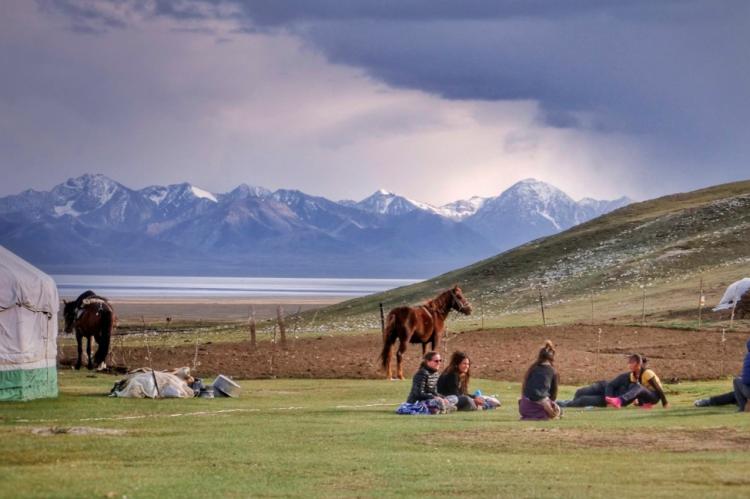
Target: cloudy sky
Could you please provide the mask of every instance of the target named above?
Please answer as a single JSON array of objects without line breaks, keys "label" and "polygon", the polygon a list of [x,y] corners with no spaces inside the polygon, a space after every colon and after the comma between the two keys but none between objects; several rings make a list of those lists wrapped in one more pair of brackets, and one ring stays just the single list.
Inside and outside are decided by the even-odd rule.
[{"label": "cloudy sky", "polygon": [[219,193],[243,183],[271,188],[294,188],[335,199],[360,199],[381,187],[436,205],[474,195],[495,195],[522,178],[534,177],[556,185],[575,197],[613,198],[624,194],[639,199],[750,177],[750,1],[551,1],[391,0],[363,1],[119,0],[4,0],[0,5],[0,195],[15,194],[27,188],[44,189],[85,172],[101,172],[133,188],[186,181]]}]

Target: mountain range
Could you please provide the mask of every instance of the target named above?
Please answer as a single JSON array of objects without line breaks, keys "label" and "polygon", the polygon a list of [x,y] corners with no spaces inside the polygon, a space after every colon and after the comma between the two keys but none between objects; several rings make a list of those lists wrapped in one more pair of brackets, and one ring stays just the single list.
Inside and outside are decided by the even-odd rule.
[{"label": "mountain range", "polygon": [[274,191],[244,184],[227,193],[212,193],[187,183],[131,189],[101,174],[84,174],[43,192],[32,190],[0,198],[0,243],[50,273],[96,273],[214,275],[370,277],[425,277],[482,259],[534,239],[561,231],[630,203],[627,197],[605,202],[586,198],[577,202],[556,187],[533,179],[521,180],[496,197],[463,199],[441,206],[434,206],[381,190],[360,201],[335,201],[294,190],[281,189]]},{"label": "mountain range", "polygon": [[[704,321],[710,319],[716,332],[733,328],[729,312],[711,313],[709,309],[717,304],[729,285],[750,275],[750,180],[713,186],[691,192],[674,194],[629,205],[560,233],[528,242],[503,253],[408,286],[339,303],[316,312],[316,324],[325,324],[330,331],[380,330],[379,303],[387,309],[395,306],[415,304],[433,297],[455,283],[461,286],[465,296],[475,307],[475,315],[452,314],[449,328],[454,331],[468,328],[555,323],[600,323],[616,321],[627,325],[644,324],[699,328],[700,297],[705,296]],[[541,306],[545,309],[545,318],[539,315]]]}]

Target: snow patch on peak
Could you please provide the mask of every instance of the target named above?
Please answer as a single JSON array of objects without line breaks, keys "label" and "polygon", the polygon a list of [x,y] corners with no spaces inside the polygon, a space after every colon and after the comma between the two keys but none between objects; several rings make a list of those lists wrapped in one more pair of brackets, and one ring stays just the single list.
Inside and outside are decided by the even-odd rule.
[{"label": "snow patch on peak", "polygon": [[459,221],[472,215],[480,209],[489,198],[474,196],[466,200],[459,200],[444,205],[438,208],[443,216]]},{"label": "snow patch on peak", "polygon": [[190,188],[193,194],[194,195],[199,198],[208,199],[216,203],[218,201],[214,194],[205,190],[199,188],[191,185]]},{"label": "snow patch on peak", "polygon": [[75,200],[69,200],[65,205],[59,206],[54,206],[55,217],[61,217],[65,215],[69,215],[74,217],[78,217],[81,213],[72,208],[72,206],[75,202]]},{"label": "snow patch on peak", "polygon": [[395,196],[395,194],[387,190],[381,188],[375,193],[383,196]]},{"label": "snow patch on peak", "polygon": [[153,189],[153,191],[148,193],[147,197],[158,206],[167,196],[169,192],[167,188],[161,187]]},{"label": "snow patch on peak", "polygon": [[538,210],[537,213],[544,218],[551,222],[555,228],[559,231],[563,229],[562,228],[558,222],[547,212],[546,211]]}]

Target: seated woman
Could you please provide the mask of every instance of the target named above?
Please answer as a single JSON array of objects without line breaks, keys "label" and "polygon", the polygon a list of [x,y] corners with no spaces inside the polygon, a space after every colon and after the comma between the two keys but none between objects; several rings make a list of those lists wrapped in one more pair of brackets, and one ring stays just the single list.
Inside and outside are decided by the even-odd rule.
[{"label": "seated woman", "polygon": [[484,400],[477,400],[468,393],[468,387],[471,376],[470,372],[471,368],[471,362],[467,354],[459,351],[457,351],[452,354],[449,365],[440,376],[437,382],[437,391],[443,396],[456,405],[458,410],[473,411],[483,407]]},{"label": "seated woman", "polygon": [[558,389],[559,377],[554,368],[555,351],[552,342],[547,340],[544,347],[539,351],[537,359],[529,368],[524,376],[522,388],[522,396],[519,400],[519,411],[522,420],[542,420],[559,418],[563,412],[555,401]]},{"label": "seated woman", "polygon": [[630,373],[626,372],[619,375],[610,381],[602,380],[581,388],[576,391],[572,400],[558,401],[558,405],[562,407],[586,407],[590,406],[597,407],[606,407],[606,402],[605,397],[613,397],[621,394],[627,391],[630,385]]},{"label": "seated woman", "polygon": [[[430,351],[425,354],[419,368],[413,377],[411,389],[407,399],[407,403],[401,405],[404,406],[419,404],[422,406],[416,410],[418,411],[423,408],[429,409],[429,413],[445,412],[451,408],[456,409],[445,398],[440,396],[437,390],[437,383],[439,376],[439,367],[442,359],[439,353],[434,351]],[[396,412],[405,413],[411,413],[412,408],[400,407]]]},{"label": "seated woman", "polygon": [[630,386],[626,392],[618,396],[604,398],[608,406],[618,408],[629,405],[634,402],[644,408],[649,408],[659,401],[661,401],[663,407],[667,408],[669,405],[663,390],[660,380],[653,370],[647,368],[647,359],[638,354],[634,354],[629,357],[628,362],[630,372],[629,376]]}]

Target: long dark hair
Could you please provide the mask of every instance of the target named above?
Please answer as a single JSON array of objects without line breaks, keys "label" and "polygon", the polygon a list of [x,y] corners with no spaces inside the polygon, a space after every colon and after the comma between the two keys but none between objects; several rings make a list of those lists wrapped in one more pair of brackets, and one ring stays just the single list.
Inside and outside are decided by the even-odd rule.
[{"label": "long dark hair", "polygon": [[555,348],[551,340],[546,340],[545,344],[539,351],[536,361],[530,365],[525,374],[523,379],[522,392],[525,391],[525,387],[532,370],[536,367],[546,362],[547,362],[554,367]]},{"label": "long dark hair", "polygon": [[[459,379],[459,388],[462,393],[467,393],[471,375],[471,361],[466,353],[459,351],[455,351],[451,356],[450,363],[444,371],[443,374],[456,374]],[[469,370],[464,374],[460,374],[459,365],[465,360],[469,360]]]}]

